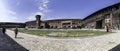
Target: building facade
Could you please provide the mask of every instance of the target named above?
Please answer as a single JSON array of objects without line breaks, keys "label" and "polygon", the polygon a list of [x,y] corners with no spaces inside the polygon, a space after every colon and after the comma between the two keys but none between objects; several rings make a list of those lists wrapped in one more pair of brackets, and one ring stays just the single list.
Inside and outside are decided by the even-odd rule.
[{"label": "building facade", "polygon": [[80,28],[81,24],[81,19],[56,19],[54,20],[47,20],[44,22],[48,23],[49,27],[52,28]]},{"label": "building facade", "polygon": [[38,18],[37,16],[36,19],[37,20],[29,21],[25,23],[27,28],[38,28],[39,25],[39,28],[43,29],[44,28],[56,29],[65,28],[80,28],[81,24],[81,19],[60,19],[48,20],[42,21],[39,19]]},{"label": "building facade", "polygon": [[36,16],[36,20],[32,21],[25,22],[27,28],[35,28],[40,29],[41,25],[41,19],[40,21],[41,15],[36,15],[35,18]]},{"label": "building facade", "polygon": [[106,28],[106,25],[109,25],[111,28],[116,29],[120,29],[120,3],[119,3],[112,5],[108,7],[102,9],[86,17],[82,20],[82,22],[86,29],[87,28],[98,29],[102,29]]},{"label": "building facade", "polygon": [[25,28],[26,24],[25,26],[25,23],[18,23],[6,22],[0,22],[0,28],[17,28],[15,27],[20,28]]}]

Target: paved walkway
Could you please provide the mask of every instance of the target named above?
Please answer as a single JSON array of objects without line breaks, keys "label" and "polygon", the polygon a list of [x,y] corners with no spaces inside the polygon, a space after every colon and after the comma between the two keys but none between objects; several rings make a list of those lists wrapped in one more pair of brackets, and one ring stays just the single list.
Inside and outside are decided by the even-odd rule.
[{"label": "paved walkway", "polygon": [[57,38],[44,37],[32,35],[21,33],[18,34],[18,38],[16,40],[14,37],[14,32],[9,30],[7,30],[7,34],[17,42],[21,45],[27,49],[31,51],[102,51],[115,50],[115,49],[114,47],[120,44],[120,32],[110,34],[99,36],[92,37],[80,38],[71,38],[67,39]]},{"label": "paved walkway", "polygon": [[23,47],[17,43],[17,42],[12,39],[7,35],[2,33],[2,29],[0,29],[0,51],[29,51]]},{"label": "paved walkway", "polygon": [[13,47],[10,46],[12,46],[9,42],[9,41],[6,36],[6,35],[2,33],[1,28],[0,30],[0,51],[6,51],[10,50],[13,51]]}]

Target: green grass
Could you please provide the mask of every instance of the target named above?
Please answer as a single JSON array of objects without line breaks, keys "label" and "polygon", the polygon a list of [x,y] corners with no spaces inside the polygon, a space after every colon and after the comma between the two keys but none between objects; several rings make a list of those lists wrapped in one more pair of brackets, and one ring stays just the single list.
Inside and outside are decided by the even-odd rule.
[{"label": "green grass", "polygon": [[80,37],[93,36],[101,35],[110,33],[112,32],[101,31],[87,30],[21,30],[18,32],[23,32],[24,33],[37,35],[42,36],[48,36],[61,37]]}]

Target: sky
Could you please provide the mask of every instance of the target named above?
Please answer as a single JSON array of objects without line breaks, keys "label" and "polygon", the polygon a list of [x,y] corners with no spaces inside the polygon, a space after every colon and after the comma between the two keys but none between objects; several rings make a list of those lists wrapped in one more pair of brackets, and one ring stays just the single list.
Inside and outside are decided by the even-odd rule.
[{"label": "sky", "polygon": [[42,20],[60,19],[82,19],[95,12],[101,9],[114,4],[117,3],[119,3],[120,1],[120,0],[0,0],[0,22],[23,22],[35,20],[35,15],[40,15],[42,16],[41,19]]}]

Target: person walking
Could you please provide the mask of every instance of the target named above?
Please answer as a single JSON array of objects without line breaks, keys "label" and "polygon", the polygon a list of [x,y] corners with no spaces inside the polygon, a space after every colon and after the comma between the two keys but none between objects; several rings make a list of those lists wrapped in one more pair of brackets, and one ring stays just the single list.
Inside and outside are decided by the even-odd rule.
[{"label": "person walking", "polygon": [[15,38],[17,38],[18,30],[18,28],[15,28],[14,33],[15,31]]}]

